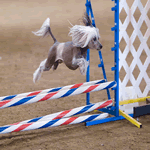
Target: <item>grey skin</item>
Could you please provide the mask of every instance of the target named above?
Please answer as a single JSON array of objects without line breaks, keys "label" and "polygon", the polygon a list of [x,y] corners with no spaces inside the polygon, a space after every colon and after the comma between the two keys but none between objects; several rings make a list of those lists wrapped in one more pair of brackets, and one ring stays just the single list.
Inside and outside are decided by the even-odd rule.
[{"label": "grey skin", "polygon": [[[68,68],[72,70],[76,70],[79,66],[82,74],[84,74],[87,72],[83,71],[87,69],[84,67],[86,62],[86,56],[87,50],[88,48],[95,49],[99,50],[102,49],[102,45],[101,44],[98,40],[92,39],[89,43],[87,47],[84,48],[73,46],[73,42],[71,41],[64,43],[64,46],[62,52],[62,57],[60,59],[56,59],[56,57],[58,54],[59,49],[58,51],[57,49],[60,43],[56,41],[58,40],[54,40],[55,42],[53,46],[51,47],[49,51],[47,60],[45,64],[45,69],[42,71],[49,71],[53,65],[53,70],[56,70],[59,64],[63,62]],[[53,35],[52,37],[54,37]]]}]

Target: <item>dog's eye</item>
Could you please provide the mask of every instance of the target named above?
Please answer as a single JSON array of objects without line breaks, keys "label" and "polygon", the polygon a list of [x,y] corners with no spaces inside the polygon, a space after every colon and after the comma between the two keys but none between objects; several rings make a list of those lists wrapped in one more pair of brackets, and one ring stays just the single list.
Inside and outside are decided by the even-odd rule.
[{"label": "dog's eye", "polygon": [[96,41],[96,37],[92,39],[94,40],[95,41]]}]

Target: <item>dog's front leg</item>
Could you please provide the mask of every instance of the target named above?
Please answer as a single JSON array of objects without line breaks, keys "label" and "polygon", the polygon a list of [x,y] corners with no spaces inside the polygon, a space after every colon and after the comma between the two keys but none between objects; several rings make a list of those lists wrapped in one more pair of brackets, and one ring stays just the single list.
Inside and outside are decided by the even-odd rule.
[{"label": "dog's front leg", "polygon": [[86,75],[88,64],[89,66],[89,61],[88,61],[84,58],[81,58],[77,59],[77,65],[79,66],[80,72],[82,75]]}]

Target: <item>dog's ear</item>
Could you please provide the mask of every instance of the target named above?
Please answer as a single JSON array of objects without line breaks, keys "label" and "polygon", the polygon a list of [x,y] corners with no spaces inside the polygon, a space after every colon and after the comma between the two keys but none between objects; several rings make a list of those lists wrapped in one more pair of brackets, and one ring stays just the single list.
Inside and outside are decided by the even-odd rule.
[{"label": "dog's ear", "polygon": [[83,22],[85,26],[92,26],[92,23],[90,18],[86,12],[84,13]]}]

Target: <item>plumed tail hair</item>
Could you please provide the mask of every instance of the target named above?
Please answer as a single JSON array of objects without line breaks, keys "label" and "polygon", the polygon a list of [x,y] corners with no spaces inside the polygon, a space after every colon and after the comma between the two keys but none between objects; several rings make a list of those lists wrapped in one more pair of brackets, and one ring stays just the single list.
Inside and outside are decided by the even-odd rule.
[{"label": "plumed tail hair", "polygon": [[53,34],[52,34],[50,26],[50,18],[47,18],[44,22],[39,30],[35,32],[32,31],[33,34],[37,36],[40,36],[45,37],[49,35],[51,35],[52,39],[53,37],[54,43],[57,41]]}]

